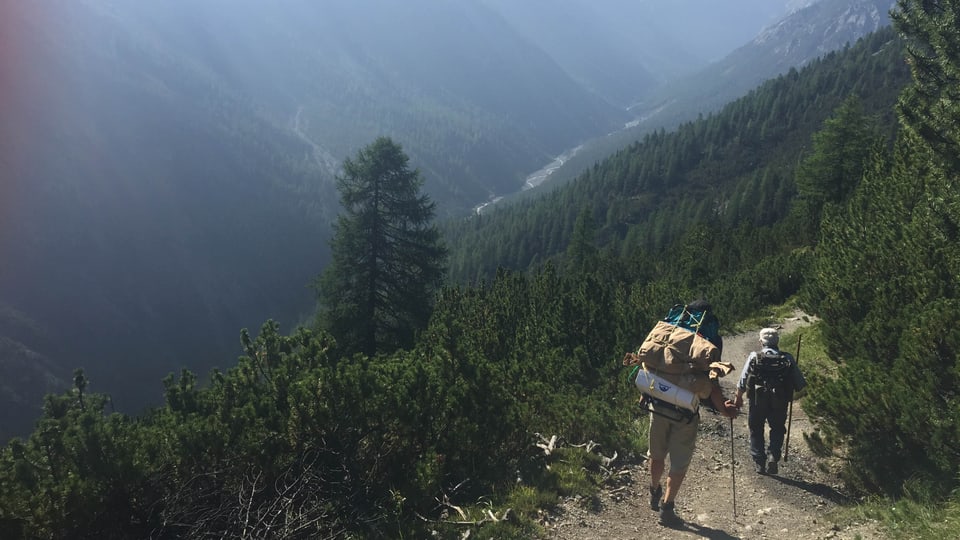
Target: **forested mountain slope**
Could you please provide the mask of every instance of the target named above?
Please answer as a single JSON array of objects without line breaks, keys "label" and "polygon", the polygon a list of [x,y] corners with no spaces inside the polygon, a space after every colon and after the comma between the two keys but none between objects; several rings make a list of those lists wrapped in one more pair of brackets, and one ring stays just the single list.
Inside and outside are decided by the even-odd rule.
[{"label": "forested mountain slope", "polygon": [[423,173],[428,191],[446,211],[461,211],[495,193],[518,190],[526,173],[583,138],[603,133],[622,123],[623,112],[571,78],[554,59],[513,28],[502,16],[476,1],[439,3],[427,0],[399,3],[381,0],[312,2],[301,0],[286,2],[281,10],[259,2],[214,2],[124,3],[115,8],[119,24],[133,26],[138,34],[162,45],[170,54],[201,67],[222,84],[245,95],[264,116],[279,126],[295,129],[319,148],[331,173],[350,154],[382,134],[397,138]]},{"label": "forested mountain slope", "polygon": [[[643,223],[642,215],[619,231],[590,207],[578,213],[565,257],[535,271],[500,271],[475,286],[450,284],[434,298],[430,320],[410,348],[346,355],[326,328],[302,328],[284,334],[276,321],[267,321],[256,335],[241,333],[241,358],[203,383],[190,370],[163,379],[164,403],[140,416],[111,412],[109,397],[77,370],[71,390],[46,397],[36,430],[0,449],[0,534],[6,538],[534,538],[544,536],[545,511],[569,496],[587,508],[597,508],[596,487],[621,478],[609,468],[617,459],[639,461],[648,448],[635,388],[621,364],[668,306],[707,294],[726,329],[749,313],[759,325],[777,324],[776,307],[785,301],[819,317],[814,334],[815,365],[804,338],[804,366],[810,383],[801,403],[819,429],[804,439],[811,451],[840,458],[846,489],[881,499],[891,530],[908,538],[957,538],[960,331],[960,197],[954,184],[960,172],[960,104],[954,98],[960,57],[952,25],[960,16],[958,4],[900,0],[898,38],[878,33],[852,49],[770,83],[750,97],[767,96],[770,109],[748,100],[732,103],[720,116],[653,135],[609,161],[637,174],[585,175],[574,187],[622,186],[590,201],[651,200],[688,221]],[[795,196],[785,214],[763,215],[765,207],[782,208],[763,188],[762,175],[738,172],[794,163]],[[726,537],[744,523],[684,514],[686,529]],[[806,105],[800,112],[779,106],[763,89],[808,88],[812,100],[792,99],[780,105]],[[777,129],[805,125],[807,115],[820,115],[816,99],[833,102],[806,139],[795,139]],[[900,82],[899,98],[884,110],[873,91]],[[647,145],[661,148],[658,174],[643,175]],[[781,477],[783,490],[827,488]],[[899,72],[905,64],[884,57],[909,57],[912,79],[904,85]],[[766,147],[758,132],[791,142]],[[850,74],[868,72],[858,96]],[[664,231],[664,249],[655,232],[657,223],[676,229]],[[730,140],[706,137],[708,130],[725,131]],[[353,291],[376,293],[362,283],[348,285]],[[755,195],[737,183],[758,181]],[[666,159],[674,155],[699,156],[696,161]]]},{"label": "forested mountain slope", "polygon": [[[648,77],[636,71],[628,45],[605,30],[611,16],[590,3],[577,12],[593,20],[588,38],[560,43],[574,48],[548,49],[486,2],[292,0],[281,5],[248,1],[53,0],[7,3],[1,7],[3,98],[0,102],[0,149],[3,159],[0,265],[0,400],[6,405],[0,435],[27,430],[36,416],[41,395],[67,383],[73,367],[86,366],[90,378],[110,391],[119,410],[132,411],[159,398],[156,379],[182,367],[204,371],[235,355],[237,332],[270,316],[291,324],[310,318],[315,302],[308,285],[328,261],[329,225],[339,210],[332,179],[344,158],[382,134],[394,135],[419,168],[441,216],[462,215],[492,194],[519,190],[526,175],[563,150],[623,125],[625,108],[612,103],[623,73],[639,73],[629,84],[640,92]],[[572,76],[573,66],[556,58],[576,51],[579,65],[603,65],[603,70]]]},{"label": "forested mountain slope", "polygon": [[683,125],[674,131],[657,131],[582,173],[576,180],[539,197],[533,197],[449,225],[452,274],[458,282],[492,277],[498,267],[525,270],[562,255],[570,246],[578,216],[586,214],[591,243],[612,255],[637,260],[640,253],[660,257],[679,239],[690,232],[691,225],[709,223],[711,228],[770,227],[784,221],[796,191],[794,176],[797,163],[808,153],[810,136],[848,96],[860,96],[866,114],[876,115],[889,136],[894,124],[892,106],[909,77],[902,50],[891,27],[866,37],[848,50],[831,53],[805,67],[768,82],[713,115]]},{"label": "forested mountain slope", "polygon": [[860,38],[890,24],[888,11],[894,4],[894,0],[821,0],[808,3],[766,27],[748,42],[697,71],[663,82],[644,94],[644,98],[630,107],[631,121],[624,130],[588,142],[560,168],[552,173],[552,182],[562,182],[574,178],[584,169],[649,133],[661,128],[672,130],[681,123],[695,120],[698,115],[716,112],[730,102],[741,97],[764,82],[804,66],[827,53],[853,44]]},{"label": "forested mountain slope", "polygon": [[[290,323],[309,316],[315,302],[307,285],[327,261],[328,224],[338,210],[332,179],[343,158],[381,134],[395,134],[420,169],[442,215],[460,215],[491,194],[519,190],[526,174],[568,147],[622,125],[624,111],[570,76],[554,59],[493,10],[479,2],[285,2],[282,10],[261,2],[164,2],[57,0],[41,3],[14,3],[2,7],[4,96],[0,121],[4,162],[0,284],[4,356],[0,367],[6,374],[9,419],[0,430],[20,432],[32,423],[41,394],[63,383],[75,365],[87,366],[89,376],[115,390],[115,404],[125,410],[136,409],[160,392],[144,390],[164,373],[184,366],[204,370],[235,354],[237,330],[270,315]],[[599,28],[580,48],[587,59],[616,49]],[[606,64],[610,72],[628,72],[620,55]]]}]

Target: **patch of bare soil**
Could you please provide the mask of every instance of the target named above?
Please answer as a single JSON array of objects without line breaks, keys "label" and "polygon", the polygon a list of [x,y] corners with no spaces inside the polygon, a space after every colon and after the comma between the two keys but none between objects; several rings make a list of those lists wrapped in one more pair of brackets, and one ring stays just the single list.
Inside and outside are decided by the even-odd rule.
[{"label": "patch of bare soil", "polygon": [[[676,501],[676,512],[686,522],[677,530],[658,525],[658,514],[649,508],[649,474],[644,463],[612,463],[617,473],[601,492],[597,501],[564,500],[556,512],[544,517],[543,524],[547,531],[546,538],[564,540],[671,539],[677,538],[740,539],[789,538],[798,539],[849,539],[876,540],[884,538],[876,523],[859,523],[840,528],[824,517],[826,513],[847,502],[838,477],[828,463],[815,456],[803,437],[814,430],[798,401],[793,403],[787,459],[780,461],[779,475],[760,475],[755,472],[749,453],[749,434],[747,424],[747,403],[738,418],[733,421],[733,461],[731,457],[731,424],[729,419],[707,412],[702,414],[697,446],[693,460]],[[757,332],[724,337],[723,359],[734,364],[738,370],[721,380],[725,395],[732,398],[739,372],[748,354],[758,346]],[[799,313],[782,321],[782,331],[790,332],[807,324]]]}]

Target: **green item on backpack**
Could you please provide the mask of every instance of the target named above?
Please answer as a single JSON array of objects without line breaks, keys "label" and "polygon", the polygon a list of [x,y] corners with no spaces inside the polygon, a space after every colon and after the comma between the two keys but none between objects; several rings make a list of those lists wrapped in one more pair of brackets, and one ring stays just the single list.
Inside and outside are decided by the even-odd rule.
[{"label": "green item on backpack", "polygon": [[720,346],[719,335],[719,320],[712,311],[711,307],[694,307],[689,304],[687,305],[677,304],[672,307],[663,321],[675,326],[685,328],[694,332],[705,338],[716,346]]}]

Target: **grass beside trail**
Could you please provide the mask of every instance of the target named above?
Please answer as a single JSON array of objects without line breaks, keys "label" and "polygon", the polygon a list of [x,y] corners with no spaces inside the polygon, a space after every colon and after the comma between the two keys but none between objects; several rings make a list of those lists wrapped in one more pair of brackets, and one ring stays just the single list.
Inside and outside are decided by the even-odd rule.
[{"label": "grass beside trail", "polygon": [[878,522],[883,533],[891,540],[940,540],[950,538],[960,538],[960,502],[955,494],[948,502],[939,504],[915,499],[923,499],[916,494],[911,494],[910,498],[904,498],[896,501],[884,498],[874,498],[856,505],[838,510],[828,517],[839,525],[868,521]]}]

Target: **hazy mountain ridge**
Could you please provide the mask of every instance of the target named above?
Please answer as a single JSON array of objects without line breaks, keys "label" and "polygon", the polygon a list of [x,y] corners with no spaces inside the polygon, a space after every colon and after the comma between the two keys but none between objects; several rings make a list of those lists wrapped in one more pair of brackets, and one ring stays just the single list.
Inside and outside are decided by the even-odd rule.
[{"label": "hazy mountain ridge", "polygon": [[[328,228],[338,205],[329,165],[387,130],[436,145],[410,144],[407,150],[429,179],[445,178],[463,201],[487,197],[488,184],[455,185],[472,166],[474,178],[504,177],[519,185],[526,171],[584,132],[606,125],[617,111],[577,86],[541,52],[529,47],[526,60],[541,68],[501,67],[498,61],[517,52],[518,36],[505,40],[477,79],[426,80],[427,72],[411,73],[429,39],[454,39],[452,28],[418,38],[421,51],[409,49],[406,63],[387,61],[368,41],[377,34],[375,24],[364,35],[347,33],[351,3],[329,4],[331,17],[318,19],[314,3],[290,2],[300,13],[262,12],[264,25],[244,26],[257,19],[246,12],[216,11],[234,2],[182,3],[183,11],[162,11],[171,5],[92,1],[27,4],[4,14],[16,54],[3,55],[4,68],[20,75],[0,118],[0,134],[5,145],[4,211],[0,242],[5,262],[0,269],[0,303],[21,322],[47,331],[29,338],[3,324],[3,369],[16,374],[17,392],[6,392],[10,422],[2,422],[5,435],[29,428],[43,393],[67,381],[77,366],[123,410],[132,411],[159,398],[161,377],[184,366],[204,375],[213,366],[232,363],[239,330],[275,317],[288,329],[310,315],[315,299],[307,286],[326,261]],[[297,64],[305,57],[287,57],[257,43],[275,38],[311,58],[336,64],[335,77],[317,78],[316,63]],[[494,95],[470,84],[480,79],[503,95],[485,104],[465,90],[489,99]],[[534,127],[520,129],[512,115],[519,109],[541,109],[522,121]],[[317,42],[306,35],[316,21],[328,21]],[[544,100],[542,82],[565,81],[551,86],[555,100]],[[572,99],[595,104],[594,112],[570,105]],[[489,14],[476,9],[477,26],[485,28]],[[398,22],[392,13],[382,13],[381,26]],[[505,99],[522,87],[526,101]],[[239,51],[250,54],[242,64],[229,55]],[[320,100],[330,88],[341,100]],[[133,8],[160,10],[134,16]],[[477,154],[470,165],[463,160],[470,152]],[[243,32],[257,29],[256,40]]]},{"label": "hazy mountain ridge", "polygon": [[42,403],[37,397],[48,393],[59,392],[66,386],[64,370],[52,362],[51,358],[36,351],[46,348],[44,344],[50,342],[49,330],[41,327],[35,322],[8,305],[0,304],[0,379],[0,438],[15,433],[26,433],[33,427],[33,419],[39,415]]},{"label": "hazy mountain ridge", "polygon": [[395,136],[424,172],[427,189],[444,209],[463,210],[490,196],[520,190],[525,176],[568,148],[619,127],[628,118],[621,108],[653,88],[655,83],[703,64],[703,44],[691,48],[664,30],[656,18],[668,17],[671,23],[716,31],[716,20],[722,20],[727,42],[742,41],[761,29],[761,23],[789,9],[780,3],[754,0],[731,7],[703,6],[690,0],[661,5],[610,0],[602,6],[581,0],[520,3],[489,0],[437,4],[424,0],[397,4],[375,0],[358,3],[337,0],[318,5],[297,1],[285,2],[283,12],[251,2],[176,2],[145,8],[115,1],[113,10],[189,60],[200,63],[227,86],[245,94],[279,126],[288,125],[299,110],[311,141],[336,159],[341,159],[379,135]]},{"label": "hazy mountain ridge", "polygon": [[895,5],[895,0],[821,0],[797,11],[762,32],[751,42],[737,49],[718,62],[691,77],[671,83],[658,93],[662,101],[658,113],[652,116],[654,122],[658,116],[668,115],[672,109],[706,113],[717,109],[734,97],[745,93],[765,80],[802,66],[829,52],[854,43],[859,38],[891,23],[887,12]]},{"label": "hazy mountain ridge", "polygon": [[[66,380],[74,367],[86,367],[91,379],[111,391],[118,406],[135,409],[159,394],[158,378],[182,365],[209,367],[229,360],[241,326],[258,325],[270,315],[287,320],[312,308],[312,299],[302,289],[323,264],[322,240],[331,214],[302,202],[333,194],[329,184],[315,184],[316,173],[303,166],[307,150],[300,141],[249,113],[250,107],[194,68],[166,53],[165,49],[115,27],[102,26],[102,14],[84,10],[82,5],[63,3],[55,17],[42,6],[20,13],[25,30],[18,38],[36,62],[23,83],[31,107],[0,117],[3,139],[23,151],[9,158],[14,165],[6,178],[13,203],[6,215],[1,247],[5,261],[0,270],[0,300],[24,327],[46,328],[42,333],[5,332],[4,369],[19,372],[18,392],[6,396],[17,404],[9,410],[35,410],[51,379]],[[34,414],[20,414],[21,420],[29,423]]]},{"label": "hazy mountain ridge", "polygon": [[[754,253],[757,231],[785,218],[797,191],[794,170],[809,152],[811,136],[845,99],[855,96],[883,134],[895,131],[894,103],[911,76],[903,59],[903,47],[892,28],[887,27],[865,37],[849,49],[831,53],[803,68],[771,80],[711,116],[685,123],[673,131],[659,130],[593,165],[573,180],[538,196],[531,194],[513,204],[500,205],[488,213],[447,225],[447,235],[451,240],[451,267],[457,281],[471,283],[490,280],[500,270],[531,271],[548,262],[560,268],[576,268],[589,253],[625,259],[628,268],[651,281],[670,274],[673,258],[691,257],[707,266],[709,260],[719,265],[735,252]],[[737,230],[744,240],[717,242],[713,251],[686,251],[700,240],[698,226],[706,237],[716,241],[720,229]],[[736,295],[740,285],[735,282],[722,284]],[[575,251],[577,235],[589,246]],[[682,238],[686,233],[692,236],[687,243]]]},{"label": "hazy mountain ridge", "polygon": [[[378,1],[360,3],[336,1],[317,4],[295,1],[286,3],[282,13],[260,4],[247,3],[228,11],[224,2],[191,3],[171,17],[166,7],[144,14],[139,8],[125,17],[139,18],[182,56],[202,63],[226,85],[244,94],[278,125],[287,125],[300,108],[311,140],[340,161],[379,135],[395,136],[424,171],[428,191],[446,207],[464,208],[494,191],[519,190],[525,173],[589,134],[601,133],[618,124],[622,113],[578,85],[546,55],[517,33],[498,16],[474,2],[436,3],[417,1],[400,4]],[[541,98],[549,90],[552,99]]]},{"label": "hazy mountain ridge", "polygon": [[752,41],[752,45],[774,44],[772,50],[773,56],[778,56],[782,65],[799,67],[828,52],[839,48],[862,36],[890,23],[889,12],[896,4],[895,0],[878,1],[861,0],[841,3],[824,1],[807,8],[802,17],[790,17],[766,29]]},{"label": "hazy mountain ridge", "polygon": [[[674,0],[670,2],[608,0],[602,3],[579,0],[513,2],[508,0],[482,0],[504,16],[506,20],[545,51],[573,77],[605,99],[622,107],[635,103],[658,85],[701,68],[756,35],[760,30],[794,9],[793,2],[750,0],[733,3],[706,3],[693,0]],[[675,28],[684,28],[683,33],[676,33]]]},{"label": "hazy mountain ridge", "polygon": [[[162,3],[84,0],[21,4],[5,16],[5,37],[18,46],[17,65],[19,91],[0,116],[7,186],[0,243],[6,263],[0,267],[0,302],[30,326],[46,329],[32,338],[4,330],[7,366],[29,357],[36,370],[19,389],[18,405],[33,411],[50,381],[66,381],[75,367],[85,367],[94,385],[113,395],[118,407],[127,411],[156,399],[163,374],[185,366],[200,373],[231,362],[239,329],[273,317],[289,328],[311,312],[314,294],[306,286],[327,258],[327,227],[338,207],[331,174],[340,161],[380,134],[394,135],[424,174],[428,191],[441,205],[441,217],[461,211],[470,203],[520,188],[527,173],[580,141],[622,125],[625,113],[602,95],[603,80],[572,76],[573,67],[507,22],[505,15],[478,2],[428,3],[286,1],[281,12],[274,4],[172,1]],[[598,14],[594,4],[580,3],[598,21],[583,28],[617,28],[615,40],[602,36],[576,38],[588,51],[580,65],[621,47],[639,19]],[[616,75],[632,54],[628,50],[592,75]]]},{"label": "hazy mountain ridge", "polygon": [[672,129],[681,124],[718,110],[731,101],[747,93],[765,81],[804,65],[828,52],[837,50],[890,23],[887,11],[895,5],[895,0],[821,0],[788,3],[788,7],[794,10],[790,14],[720,60],[689,76],[677,79],[661,86],[643,101],[630,108],[634,118],[625,129],[588,142],[581,151],[553,174],[554,181],[569,181],[597,161],[640,138],[645,134],[660,128]]}]

